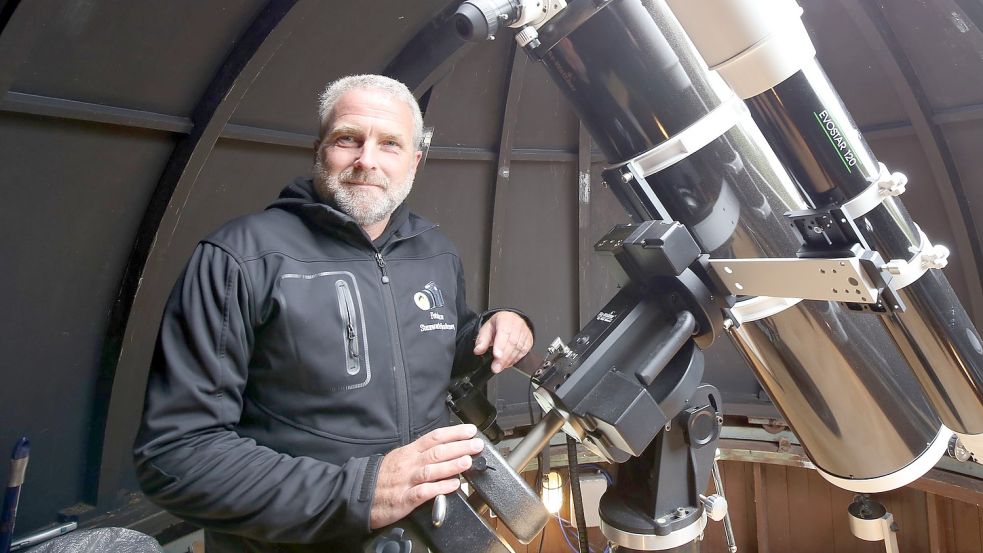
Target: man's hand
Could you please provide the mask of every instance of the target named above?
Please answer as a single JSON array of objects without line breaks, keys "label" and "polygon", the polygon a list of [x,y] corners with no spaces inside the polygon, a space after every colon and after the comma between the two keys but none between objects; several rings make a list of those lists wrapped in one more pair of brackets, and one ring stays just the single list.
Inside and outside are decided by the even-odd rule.
[{"label": "man's hand", "polygon": [[484,446],[483,441],[474,437],[478,431],[472,423],[454,426],[436,429],[407,445],[396,449],[385,455],[380,466],[370,517],[370,528],[375,529],[380,528],[403,518],[420,505],[438,495],[451,493],[459,487],[458,475],[472,466],[471,456],[481,452]]},{"label": "man's hand", "polygon": [[512,311],[500,311],[491,316],[482,326],[479,330],[473,352],[477,355],[483,355],[492,345],[493,359],[491,369],[494,373],[498,373],[508,367],[512,366],[526,355],[533,346],[533,336],[530,329],[522,317]]}]

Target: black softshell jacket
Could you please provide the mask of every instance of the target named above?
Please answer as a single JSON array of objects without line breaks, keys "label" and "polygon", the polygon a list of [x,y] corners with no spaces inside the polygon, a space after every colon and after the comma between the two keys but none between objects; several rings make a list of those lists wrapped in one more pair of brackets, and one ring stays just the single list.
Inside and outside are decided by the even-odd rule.
[{"label": "black softshell jacket", "polygon": [[210,553],[349,551],[368,533],[370,508],[382,454],[449,422],[444,400],[452,370],[469,370],[477,359],[471,352],[479,323],[492,312],[478,316],[466,306],[462,265],[452,243],[428,221],[399,207],[384,234],[373,243],[348,216],[315,199],[310,179],[298,179],[266,210],[230,222],[200,244],[168,300],[149,377],[144,417],[135,447],[136,468],[143,491],[160,506],[207,529],[206,548]]}]

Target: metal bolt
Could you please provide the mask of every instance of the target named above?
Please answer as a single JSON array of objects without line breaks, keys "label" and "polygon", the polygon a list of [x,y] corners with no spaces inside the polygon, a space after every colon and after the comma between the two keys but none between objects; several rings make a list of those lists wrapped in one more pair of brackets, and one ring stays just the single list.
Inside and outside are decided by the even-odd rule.
[{"label": "metal bolt", "polygon": [[482,472],[490,468],[487,463],[487,459],[480,455],[479,455],[472,458],[472,465],[471,470]]},{"label": "metal bolt", "polygon": [[632,181],[635,177],[629,172],[627,172],[622,174],[622,179],[624,183],[628,183]]}]

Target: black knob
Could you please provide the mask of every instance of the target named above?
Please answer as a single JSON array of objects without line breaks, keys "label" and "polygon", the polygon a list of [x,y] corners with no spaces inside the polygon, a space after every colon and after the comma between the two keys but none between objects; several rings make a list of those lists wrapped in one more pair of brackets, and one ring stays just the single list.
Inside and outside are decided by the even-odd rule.
[{"label": "black knob", "polygon": [[472,458],[472,470],[481,472],[485,471],[488,467],[487,461],[485,457],[479,455]]},{"label": "black knob", "polygon": [[385,535],[380,536],[373,541],[370,549],[371,553],[412,553],[412,540],[403,537],[404,531],[402,528],[393,528]]}]

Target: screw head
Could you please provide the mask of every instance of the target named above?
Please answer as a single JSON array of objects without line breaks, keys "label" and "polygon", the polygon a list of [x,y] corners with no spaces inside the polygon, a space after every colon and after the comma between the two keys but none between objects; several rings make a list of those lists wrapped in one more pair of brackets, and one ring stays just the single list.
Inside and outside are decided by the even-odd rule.
[{"label": "screw head", "polygon": [[480,472],[484,471],[489,468],[487,462],[486,457],[480,455],[472,457],[472,465],[471,469]]}]

